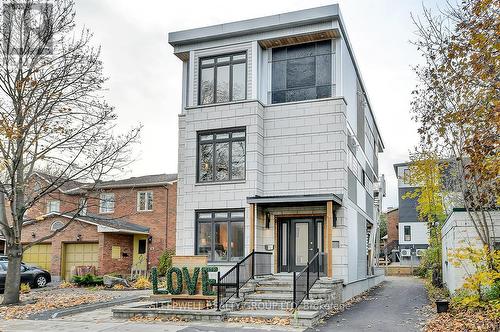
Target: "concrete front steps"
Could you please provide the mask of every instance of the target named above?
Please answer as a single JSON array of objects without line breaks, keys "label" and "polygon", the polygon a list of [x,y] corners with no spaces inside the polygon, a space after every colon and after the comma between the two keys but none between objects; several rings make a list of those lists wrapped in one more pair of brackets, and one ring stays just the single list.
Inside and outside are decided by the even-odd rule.
[{"label": "concrete front steps", "polygon": [[326,278],[322,278],[315,283],[311,289],[309,299],[305,298],[301,303],[297,311],[293,311],[293,280],[291,276],[274,275],[268,277],[258,278],[251,280],[240,290],[240,298],[232,297],[223,308],[229,309],[227,316],[229,318],[257,320],[288,319],[291,324],[301,326],[314,326],[327,312],[332,307],[341,303],[342,297],[342,281]]}]

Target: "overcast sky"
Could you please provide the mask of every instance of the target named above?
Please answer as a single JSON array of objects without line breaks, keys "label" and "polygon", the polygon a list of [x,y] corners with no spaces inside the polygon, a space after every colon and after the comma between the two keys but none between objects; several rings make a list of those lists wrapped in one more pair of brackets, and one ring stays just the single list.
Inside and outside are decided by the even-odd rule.
[{"label": "overcast sky", "polygon": [[[152,0],[77,0],[77,22],[86,26],[95,34],[94,42],[101,45],[106,77],[110,78],[108,84],[108,101],[115,106],[119,119],[119,126],[124,129],[141,123],[144,127],[141,142],[136,148],[136,159],[126,176],[177,172],[177,122],[181,107],[181,61],[172,54],[173,49],[167,42],[167,32],[275,14],[330,4],[335,2],[319,0],[254,0],[250,1],[230,0],[205,1],[201,0],[168,1]],[[415,28],[412,23],[410,13],[418,14],[422,13],[422,0],[338,0],[347,29],[386,148],[380,156],[380,173],[385,174],[388,184],[384,207],[397,206],[397,183],[392,164],[408,159],[408,153],[418,142],[415,125],[411,119],[410,111],[410,93],[415,84],[415,76],[410,68],[421,60],[409,40],[414,38]],[[445,0],[423,0],[426,6],[444,6]]]}]

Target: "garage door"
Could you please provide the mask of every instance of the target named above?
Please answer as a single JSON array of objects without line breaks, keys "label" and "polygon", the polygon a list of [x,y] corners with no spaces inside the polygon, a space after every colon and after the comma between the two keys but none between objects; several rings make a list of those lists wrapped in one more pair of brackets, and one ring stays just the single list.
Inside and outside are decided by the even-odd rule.
[{"label": "garage door", "polygon": [[96,270],[98,267],[98,243],[77,243],[75,244],[65,244],[64,261],[64,279],[70,281],[72,276],[72,270],[74,273],[74,268],[78,266],[95,266]]},{"label": "garage door", "polygon": [[24,252],[22,260],[26,263],[30,265],[34,265],[44,269],[50,271],[52,251],[51,244],[38,244],[31,247]]}]

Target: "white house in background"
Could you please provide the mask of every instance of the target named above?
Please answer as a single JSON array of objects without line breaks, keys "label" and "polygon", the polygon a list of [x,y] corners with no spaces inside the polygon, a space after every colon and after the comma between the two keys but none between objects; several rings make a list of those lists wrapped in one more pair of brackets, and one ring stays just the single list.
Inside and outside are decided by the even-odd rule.
[{"label": "white house in background", "polygon": [[[467,212],[462,208],[454,208],[452,212],[448,217],[443,226],[441,231],[442,235],[442,246],[443,282],[450,292],[453,293],[462,286],[466,277],[475,271],[474,267],[465,261],[461,266],[457,267],[450,262],[450,254],[456,249],[468,245],[480,247],[482,244],[478,237],[476,230]],[[491,233],[496,236],[493,240],[496,248],[500,250],[500,210],[489,211],[494,227]]]},{"label": "white house in background", "polygon": [[225,271],[253,250],[271,252],[274,273],[300,271],[318,251],[326,255],[326,275],[344,280],[345,284],[364,282],[373,273],[374,247],[378,224],[380,198],[376,197],[378,190],[378,155],[384,148],[364,84],[337,4],[277,15],[169,33],[169,41],[183,66],[182,110],[179,119],[179,159],[176,251],[178,255],[208,255],[210,263]]},{"label": "white house in background", "polygon": [[406,193],[415,191],[416,187],[404,181],[408,178],[409,166],[409,162],[395,164],[394,167],[398,180],[399,221],[398,225],[399,239],[399,255],[400,263],[404,265],[418,265],[423,251],[427,249],[429,245],[428,234],[428,226],[426,222],[419,220],[417,209],[417,200],[412,198],[403,198]]}]

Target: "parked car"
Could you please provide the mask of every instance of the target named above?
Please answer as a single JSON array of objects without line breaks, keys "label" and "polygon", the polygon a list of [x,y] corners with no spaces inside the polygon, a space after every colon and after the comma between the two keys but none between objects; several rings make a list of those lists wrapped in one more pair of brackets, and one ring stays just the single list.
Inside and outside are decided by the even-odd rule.
[{"label": "parked car", "polygon": [[8,257],[4,255],[0,255],[0,261],[8,261]]},{"label": "parked car", "polygon": [[[23,263],[21,265],[21,283],[26,283],[30,285],[30,287],[35,288],[44,287],[51,282],[51,276],[49,272],[35,266],[30,266]],[[0,260],[0,292],[3,292],[5,288],[6,277],[8,265],[8,262]]]}]

